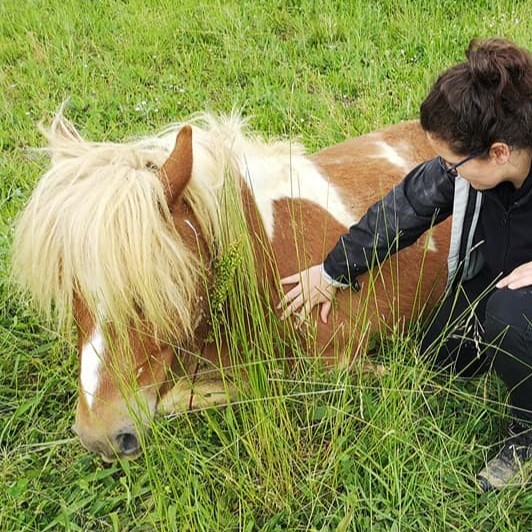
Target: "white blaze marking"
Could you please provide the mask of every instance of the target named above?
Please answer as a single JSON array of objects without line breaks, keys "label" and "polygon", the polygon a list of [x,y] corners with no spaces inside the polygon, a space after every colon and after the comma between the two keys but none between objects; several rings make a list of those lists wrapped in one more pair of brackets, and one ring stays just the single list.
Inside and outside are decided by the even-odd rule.
[{"label": "white blaze marking", "polygon": [[358,221],[357,217],[347,209],[339,194],[332,184],[320,173],[315,165],[305,157],[298,154],[267,158],[262,157],[258,154],[246,154],[246,158],[241,161],[241,172],[245,177],[252,191],[269,238],[273,239],[274,224],[273,201],[285,198],[295,198],[308,200],[320,206],[339,222],[347,228]]},{"label": "white blaze marking", "polygon": [[104,350],[104,340],[102,332],[99,325],[97,325],[91,337],[82,349],[81,358],[81,366],[80,379],[82,388],[89,408],[91,408],[94,400],[94,396],[99,384],[99,372],[102,365],[102,361]]}]

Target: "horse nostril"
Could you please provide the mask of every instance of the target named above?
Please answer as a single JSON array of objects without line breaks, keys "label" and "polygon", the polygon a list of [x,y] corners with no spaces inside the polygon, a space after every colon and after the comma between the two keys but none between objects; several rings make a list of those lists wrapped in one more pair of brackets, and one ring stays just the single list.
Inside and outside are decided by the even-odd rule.
[{"label": "horse nostril", "polygon": [[127,455],[131,455],[136,454],[139,450],[140,446],[137,438],[134,433],[120,433],[116,438],[118,445],[118,449],[120,454]]}]

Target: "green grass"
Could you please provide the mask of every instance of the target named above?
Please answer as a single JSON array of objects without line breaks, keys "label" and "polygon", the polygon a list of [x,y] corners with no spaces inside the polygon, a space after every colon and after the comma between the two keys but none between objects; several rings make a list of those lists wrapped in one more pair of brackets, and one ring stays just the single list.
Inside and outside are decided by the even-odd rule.
[{"label": "green grass", "polygon": [[469,482],[502,435],[505,392],[492,376],[468,382],[432,375],[416,357],[415,337],[387,339],[376,356],[390,371],[380,378],[337,371],[325,373],[307,359],[294,375],[283,371],[271,360],[274,337],[252,345],[244,333],[246,322],[236,319],[235,345],[252,361],[259,353],[269,361],[255,366],[252,384],[240,403],[230,407],[156,420],[141,460],[104,467],[99,459],[84,451],[70,431],[76,402],[78,365],[74,348],[41,321],[29,305],[12,297],[8,283],[8,256],[14,219],[47,163],[32,149],[43,144],[35,125],[49,120],[64,100],[70,98],[67,114],[87,137],[96,140],[116,140],[150,132],[199,110],[228,111],[237,106],[250,119],[252,127],[267,136],[298,138],[312,151],[387,124],[415,117],[424,94],[439,71],[460,59],[471,37],[504,36],[532,49],[532,4],[528,1],[396,0],[304,1],[160,1],[4,0],[0,3],[0,442],[0,530],[171,530],[528,530],[532,519],[532,493],[522,489],[482,495]]}]

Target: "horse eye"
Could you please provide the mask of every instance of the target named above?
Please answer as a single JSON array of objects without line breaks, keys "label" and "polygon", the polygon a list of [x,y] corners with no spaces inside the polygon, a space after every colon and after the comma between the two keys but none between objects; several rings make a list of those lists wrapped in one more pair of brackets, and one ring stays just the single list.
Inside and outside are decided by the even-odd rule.
[{"label": "horse eye", "polygon": [[139,302],[135,301],[134,302],[133,304],[135,312],[139,317],[142,313],[143,312],[142,307]]},{"label": "horse eye", "polygon": [[148,161],[145,165],[145,167],[151,171],[158,171],[159,169],[158,165],[151,161]]}]

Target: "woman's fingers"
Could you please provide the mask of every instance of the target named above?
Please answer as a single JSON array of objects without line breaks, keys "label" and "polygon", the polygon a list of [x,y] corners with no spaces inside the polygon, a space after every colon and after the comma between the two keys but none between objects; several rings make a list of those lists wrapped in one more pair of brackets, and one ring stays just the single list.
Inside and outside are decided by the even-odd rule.
[{"label": "woman's fingers", "polygon": [[303,304],[304,303],[302,295],[299,295],[299,296],[292,300],[284,309],[281,315],[281,319],[285,319],[292,314],[298,310]]},{"label": "woman's fingers", "polygon": [[310,300],[306,300],[302,306],[302,310],[300,314],[300,320],[305,321],[311,314],[313,306],[314,306]]},{"label": "woman's fingers", "polygon": [[508,275],[499,281],[496,286],[498,288],[502,288],[517,289],[532,285],[532,262],[528,262],[520,266],[515,269]]},{"label": "woman's fingers", "polygon": [[332,307],[331,301],[327,301],[322,304],[320,311],[320,318],[323,323],[327,323],[328,316]]},{"label": "woman's fingers", "polygon": [[328,281],[323,278],[321,271],[321,265],[316,265],[293,275],[286,277],[281,280],[281,284],[297,284],[286,293],[281,300],[277,308],[283,308],[281,319],[285,319],[296,311],[300,310],[300,318],[304,321],[311,313],[313,307],[321,303],[325,305],[321,310],[320,315],[323,322],[326,323],[328,315],[331,309],[331,301],[334,296],[336,289]]},{"label": "woman's fingers", "polygon": [[527,275],[517,276],[515,278],[511,279],[505,284],[498,288],[506,287],[510,289],[517,289],[526,287],[532,285],[532,273]]},{"label": "woman's fingers", "polygon": [[301,272],[281,279],[281,283],[282,285],[289,284],[299,283],[299,282],[301,278]]},{"label": "woman's fingers", "polygon": [[283,306],[287,305],[293,301],[298,297],[302,295],[302,288],[300,283],[286,293],[280,302],[278,306],[278,308],[285,307]]}]

